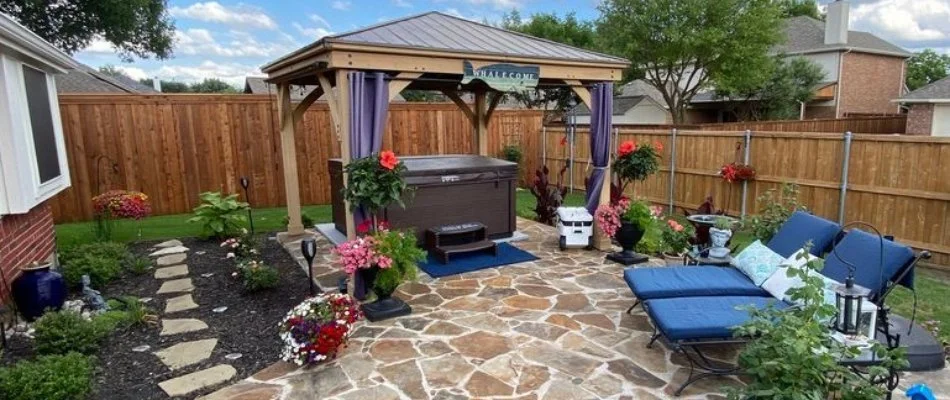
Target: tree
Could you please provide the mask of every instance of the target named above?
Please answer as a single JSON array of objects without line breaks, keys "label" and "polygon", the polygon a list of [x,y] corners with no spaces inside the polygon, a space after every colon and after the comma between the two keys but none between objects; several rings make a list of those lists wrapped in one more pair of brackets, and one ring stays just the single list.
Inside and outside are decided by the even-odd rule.
[{"label": "tree", "polygon": [[633,68],[639,70],[645,80],[660,91],[675,123],[684,123],[688,104],[697,93],[710,87],[710,83],[720,79],[728,74],[733,83],[747,78],[755,79],[770,62],[769,49],[780,40],[780,22],[781,10],[773,0],[605,0],[599,7],[601,14],[597,26],[597,32],[607,49],[634,62]]},{"label": "tree", "polygon": [[[594,24],[588,21],[579,21],[573,12],[567,13],[563,18],[553,13],[542,13],[534,14],[527,20],[522,19],[518,11],[514,10],[502,17],[501,28],[585,49],[596,49],[597,41],[597,36]],[[528,108],[544,108],[545,119],[549,120],[563,112],[571,104],[572,100],[576,101],[573,91],[566,87],[544,89],[538,88],[528,91],[506,94],[522,103]],[[549,113],[547,107],[554,104],[554,112]]]},{"label": "tree", "polygon": [[122,77],[126,78],[131,79],[127,74],[115,66],[111,64],[101,65],[98,69],[100,73],[113,77]]},{"label": "tree", "polygon": [[[188,84],[183,82],[173,81],[160,80],[161,88],[162,93],[186,93],[190,92],[190,88]],[[138,81],[145,86],[153,87],[153,79],[149,78],[141,79]]]},{"label": "tree", "polygon": [[825,74],[817,63],[801,57],[787,58],[777,56],[770,65],[764,78],[756,87],[732,87],[725,83],[717,85],[717,94],[726,97],[737,100],[737,105],[733,111],[739,120],[772,120],[799,119],[802,103],[806,103],[814,97],[814,90],[816,85],[825,79]]},{"label": "tree", "polygon": [[778,0],[778,3],[782,10],[782,17],[787,18],[799,16],[806,16],[823,21],[824,18],[819,9],[817,1],[813,0]]},{"label": "tree", "polygon": [[938,54],[932,49],[927,49],[917,53],[907,61],[906,74],[906,85],[911,90],[915,90],[923,86],[941,79],[947,76],[950,69],[950,55],[946,54]]},{"label": "tree", "polygon": [[202,81],[192,84],[189,91],[196,93],[238,93],[237,89],[233,86],[217,78],[207,78]]},{"label": "tree", "polygon": [[135,56],[142,58],[153,56],[161,60],[171,57],[175,27],[168,14],[166,0],[0,0],[0,11],[10,15],[23,25],[70,55],[88,46],[94,39],[101,38],[112,44],[122,59],[129,61]]},{"label": "tree", "polygon": [[437,101],[441,96],[436,92],[429,91],[423,90],[404,90],[399,94],[408,102],[428,102]]}]

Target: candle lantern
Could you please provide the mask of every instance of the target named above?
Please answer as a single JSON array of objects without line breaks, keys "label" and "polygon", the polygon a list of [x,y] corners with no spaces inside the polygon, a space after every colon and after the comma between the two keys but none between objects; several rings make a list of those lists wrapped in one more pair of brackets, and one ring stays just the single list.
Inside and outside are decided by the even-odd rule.
[{"label": "candle lantern", "polygon": [[[843,259],[837,250],[837,245],[832,251],[833,256],[848,267],[848,275],[843,284],[838,284],[835,288],[835,294],[837,315],[834,321],[834,330],[853,337],[863,333],[873,340],[874,331],[861,330],[864,324],[874,325],[874,321],[867,321],[862,316],[866,301],[870,301],[871,289],[855,284],[855,273],[857,266],[853,263]],[[878,270],[875,272],[879,275],[883,275],[884,251],[884,237],[877,228],[867,223],[859,221],[847,224],[842,227],[842,234],[848,228],[859,225],[869,228],[879,237],[880,242]],[[862,267],[869,273],[873,273],[872,266],[866,265]]]}]

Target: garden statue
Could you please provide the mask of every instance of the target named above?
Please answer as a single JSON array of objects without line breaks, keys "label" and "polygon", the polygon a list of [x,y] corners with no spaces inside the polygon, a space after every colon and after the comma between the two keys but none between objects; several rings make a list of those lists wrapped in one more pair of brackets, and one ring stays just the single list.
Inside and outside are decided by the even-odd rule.
[{"label": "garden statue", "polygon": [[721,216],[717,218],[713,227],[709,229],[711,245],[709,252],[709,257],[720,258],[725,258],[731,252],[727,245],[733,233],[731,229],[733,224],[731,220],[725,217]]},{"label": "garden statue", "polygon": [[91,278],[87,275],[83,275],[81,278],[83,296],[87,306],[91,311],[96,312],[107,311],[109,307],[101,295],[99,291],[95,290],[91,287]]}]

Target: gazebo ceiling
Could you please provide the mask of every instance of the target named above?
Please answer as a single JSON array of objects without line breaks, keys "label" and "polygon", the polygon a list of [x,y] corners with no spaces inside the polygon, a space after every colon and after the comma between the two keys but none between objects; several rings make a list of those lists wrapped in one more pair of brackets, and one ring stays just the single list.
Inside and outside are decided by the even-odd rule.
[{"label": "gazebo ceiling", "polygon": [[436,12],[428,12],[337,35],[328,36],[263,66],[262,71],[268,74],[268,81],[303,84],[312,79],[313,72],[341,69],[357,69],[461,75],[461,60],[469,60],[476,66],[494,63],[534,64],[540,66],[540,79],[619,80],[623,69],[631,64],[628,60],[510,31]]}]

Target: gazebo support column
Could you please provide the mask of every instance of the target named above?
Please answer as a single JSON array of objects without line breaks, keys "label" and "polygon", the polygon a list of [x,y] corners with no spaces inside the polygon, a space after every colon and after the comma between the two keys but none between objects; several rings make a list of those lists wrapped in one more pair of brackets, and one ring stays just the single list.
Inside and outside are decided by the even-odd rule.
[{"label": "gazebo support column", "polygon": [[479,155],[484,156],[488,156],[488,118],[487,93],[483,90],[479,90],[474,93],[475,104],[474,111],[475,116],[474,125],[474,146],[473,150]]},{"label": "gazebo support column", "polygon": [[303,235],[304,231],[301,219],[301,211],[298,174],[295,141],[295,125],[294,110],[291,104],[289,83],[279,83],[277,87],[278,97],[277,101],[281,139],[282,163],[283,167],[287,210],[289,219],[286,235],[291,236]]},{"label": "gazebo support column", "polygon": [[[600,189],[598,205],[602,205],[609,204],[610,200],[610,193],[612,178],[610,159],[608,159],[605,171],[604,182]],[[565,80],[565,83],[571,86],[572,90],[589,109],[593,109],[590,91],[579,81],[575,80]],[[610,251],[612,247],[611,240],[599,229],[594,229],[594,246],[598,249],[604,251]]]},{"label": "gazebo support column", "polygon": [[[336,72],[336,85],[337,89],[336,96],[338,115],[338,120],[336,124],[339,130],[338,137],[340,140],[340,150],[342,165],[344,168],[352,161],[351,152],[350,121],[349,80],[348,74],[349,70],[339,68]],[[352,210],[349,202],[344,201],[345,211],[345,222],[347,233],[347,238],[352,239],[356,238],[355,222]],[[346,185],[348,175],[344,173],[343,178],[344,188]]]}]

